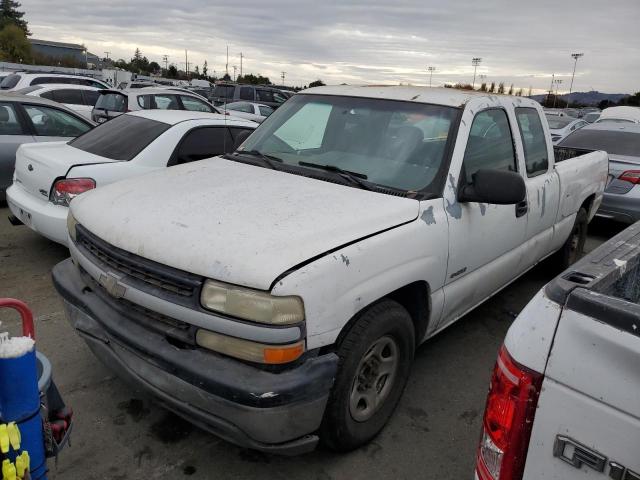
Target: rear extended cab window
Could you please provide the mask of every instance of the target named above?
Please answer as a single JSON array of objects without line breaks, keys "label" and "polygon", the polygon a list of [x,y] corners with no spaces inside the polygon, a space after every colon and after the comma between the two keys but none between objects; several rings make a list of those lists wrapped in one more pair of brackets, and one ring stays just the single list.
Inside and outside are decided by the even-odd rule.
[{"label": "rear extended cab window", "polygon": [[533,108],[517,107],[515,112],[522,139],[524,150],[527,175],[531,177],[547,172],[549,164],[546,138],[540,117],[537,110]]},{"label": "rear extended cab window", "polygon": [[114,160],[127,161],[131,160],[135,157],[160,135],[170,128],[169,124],[131,115],[122,115],[97,127],[69,143],[69,145],[89,153]]}]

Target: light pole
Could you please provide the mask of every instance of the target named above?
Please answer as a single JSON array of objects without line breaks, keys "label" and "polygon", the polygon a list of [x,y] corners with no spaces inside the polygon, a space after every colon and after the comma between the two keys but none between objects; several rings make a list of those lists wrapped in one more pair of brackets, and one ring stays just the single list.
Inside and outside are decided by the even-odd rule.
[{"label": "light pole", "polygon": [[436,67],[432,66],[428,66],[427,69],[430,75],[429,80],[429,87],[433,86],[432,85],[432,77],[433,73],[436,69]]},{"label": "light pole", "polygon": [[479,66],[482,60],[483,59],[479,57],[476,57],[472,58],[472,66],[474,66],[474,75],[473,79],[472,88],[475,89],[475,83],[477,66]]},{"label": "light pole", "polygon": [[559,86],[563,81],[562,79],[555,79],[554,82],[556,85],[556,89],[554,99],[553,108],[556,108],[556,103],[558,94],[558,90]]},{"label": "light pole", "polygon": [[567,107],[568,105],[570,100],[570,96],[571,96],[575,73],[578,59],[585,55],[583,54],[585,53],[572,53],[571,56],[574,60],[574,66],[571,81],[569,93],[569,97],[567,103]]},{"label": "light pole", "polygon": [[236,72],[238,67],[235,65],[233,65],[233,81],[235,82],[237,77],[236,76]]}]

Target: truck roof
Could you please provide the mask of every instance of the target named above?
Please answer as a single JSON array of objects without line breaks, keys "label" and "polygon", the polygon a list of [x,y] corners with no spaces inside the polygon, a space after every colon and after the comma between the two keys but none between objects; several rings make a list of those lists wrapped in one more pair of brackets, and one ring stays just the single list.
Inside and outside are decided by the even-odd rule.
[{"label": "truck roof", "polygon": [[538,102],[525,97],[519,97],[478,91],[462,90],[451,88],[408,86],[376,85],[353,86],[345,85],[327,86],[310,88],[301,92],[301,94],[332,95],[372,98],[406,101],[413,101],[421,103],[441,105],[456,107],[461,107],[471,100],[483,97],[500,97],[519,101],[519,105],[534,106],[539,106]]}]

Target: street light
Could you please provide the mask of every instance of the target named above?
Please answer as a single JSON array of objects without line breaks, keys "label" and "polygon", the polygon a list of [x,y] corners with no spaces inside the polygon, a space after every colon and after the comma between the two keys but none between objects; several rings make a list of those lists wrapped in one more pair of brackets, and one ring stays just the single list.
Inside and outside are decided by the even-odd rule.
[{"label": "street light", "polygon": [[436,69],[436,67],[432,66],[428,66],[427,69],[428,70],[430,75],[429,80],[429,87],[433,86],[432,85],[432,77],[433,73]]},{"label": "street light", "polygon": [[556,104],[558,93],[558,89],[560,84],[564,82],[563,81],[562,79],[555,79],[554,82],[556,85],[556,89],[554,99],[553,108],[556,108]]},{"label": "street light", "polygon": [[570,95],[571,97],[573,83],[578,59],[585,55],[583,54],[585,53],[572,53],[571,56],[574,60],[574,66],[571,81],[569,93],[569,99],[568,97],[567,107],[570,100]]},{"label": "street light", "polygon": [[474,57],[473,59],[472,57],[472,66],[474,66],[474,75],[473,79],[472,88],[475,89],[475,83],[477,66],[481,64],[482,58],[478,57]]}]

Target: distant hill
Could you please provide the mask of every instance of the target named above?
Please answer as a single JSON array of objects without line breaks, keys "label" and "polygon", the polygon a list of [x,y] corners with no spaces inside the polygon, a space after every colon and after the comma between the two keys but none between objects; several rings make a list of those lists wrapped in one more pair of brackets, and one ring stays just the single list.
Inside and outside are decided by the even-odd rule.
[{"label": "distant hill", "polygon": [[[576,102],[581,104],[597,106],[602,100],[609,100],[616,103],[620,101],[623,98],[628,96],[628,94],[623,94],[619,93],[613,94],[603,93],[595,91],[591,91],[589,92],[573,92],[570,94],[559,95],[558,98],[571,103]],[[541,95],[534,95],[530,98],[541,102],[546,98],[546,93]]]}]

